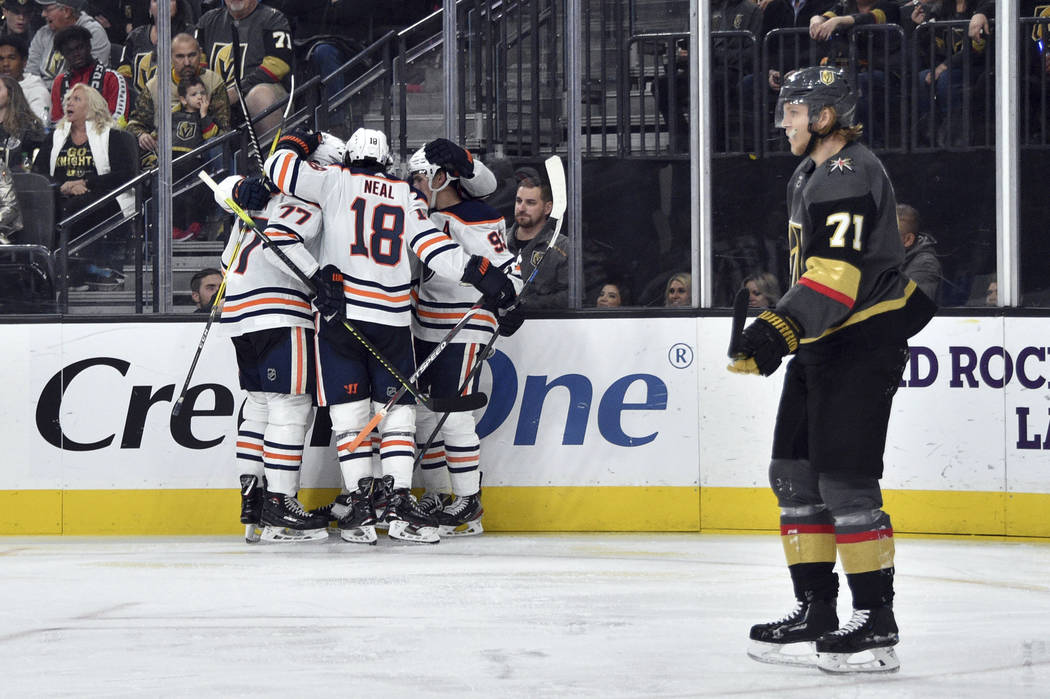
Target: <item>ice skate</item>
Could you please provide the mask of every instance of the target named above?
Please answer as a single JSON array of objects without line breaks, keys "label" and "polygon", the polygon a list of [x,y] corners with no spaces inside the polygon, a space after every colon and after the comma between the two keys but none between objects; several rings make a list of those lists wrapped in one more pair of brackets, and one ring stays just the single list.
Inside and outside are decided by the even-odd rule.
[{"label": "ice skate", "polygon": [[437,511],[436,515],[439,526],[439,534],[443,537],[456,537],[480,535],[484,531],[481,522],[483,511],[481,504],[480,492],[467,496],[457,496],[452,503]]},{"label": "ice skate", "polygon": [[814,642],[824,634],[838,627],[838,619],[834,600],[797,600],[795,609],[786,616],[773,622],[754,625],[750,632],[751,643],[747,652],[750,658],[765,663],[812,667],[818,663]]},{"label": "ice skate", "polygon": [[328,537],[327,526],[328,516],[319,514],[312,514],[306,511],[295,497],[279,493],[271,493],[267,492],[264,499],[261,519],[262,529],[261,540],[271,542],[297,542],[322,540]]},{"label": "ice skate", "polygon": [[243,474],[239,477],[240,483],[241,505],[240,521],[245,525],[245,539],[247,543],[255,543],[260,540],[261,532],[260,522],[263,505],[264,486],[259,483],[259,477],[251,474]]},{"label": "ice skate", "polygon": [[350,509],[350,493],[345,491],[338,494],[333,502],[313,509],[309,511],[311,515],[318,515],[325,516],[332,525],[346,515]]},{"label": "ice skate", "polygon": [[388,525],[388,536],[398,540],[416,543],[439,543],[438,527],[436,519],[421,509],[419,504],[408,488],[393,489],[393,476],[384,476],[379,487],[381,497],[386,503],[382,517]]},{"label": "ice skate", "polygon": [[899,671],[900,664],[893,648],[899,641],[898,630],[891,607],[879,607],[872,609],[855,609],[851,618],[842,628],[824,634],[816,641],[817,665],[821,671],[833,674],[862,673],[890,673]]},{"label": "ice skate", "polygon": [[340,536],[344,541],[374,545],[378,542],[375,527],[377,518],[372,502],[372,498],[375,485],[372,477],[364,477],[359,480],[357,490],[347,494],[347,505],[344,513],[339,519],[337,525]]},{"label": "ice skate", "polygon": [[434,515],[441,510],[452,503],[454,499],[453,494],[433,491],[427,491],[419,501],[420,509],[429,514]]}]

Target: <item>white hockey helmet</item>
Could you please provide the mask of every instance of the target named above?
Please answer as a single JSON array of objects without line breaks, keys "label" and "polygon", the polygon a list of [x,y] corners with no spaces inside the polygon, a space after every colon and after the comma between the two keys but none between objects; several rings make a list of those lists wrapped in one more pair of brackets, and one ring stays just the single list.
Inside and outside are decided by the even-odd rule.
[{"label": "white hockey helmet", "polygon": [[345,163],[349,164],[361,161],[372,160],[384,167],[391,165],[393,161],[386,136],[382,131],[372,129],[359,128],[351,136],[346,145]]},{"label": "white hockey helmet", "polygon": [[325,132],[320,132],[321,140],[318,147],[310,156],[309,160],[314,163],[324,166],[343,163],[346,152],[346,143],[332,134]]},{"label": "white hockey helmet", "polygon": [[[422,174],[426,178],[427,186],[431,193],[429,205],[434,206],[434,195],[446,187],[457,178],[453,176],[441,167],[432,163],[425,157],[425,146],[419,149],[410,157],[408,165],[410,179],[418,174]],[[434,179],[439,171],[444,172],[446,178],[443,184],[435,190]]]}]

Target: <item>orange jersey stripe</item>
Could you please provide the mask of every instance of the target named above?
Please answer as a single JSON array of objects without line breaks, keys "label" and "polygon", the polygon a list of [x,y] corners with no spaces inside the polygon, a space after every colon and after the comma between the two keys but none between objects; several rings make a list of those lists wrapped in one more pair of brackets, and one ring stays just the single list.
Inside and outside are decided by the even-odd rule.
[{"label": "orange jersey stripe", "polygon": [[344,292],[348,294],[386,301],[393,303],[403,303],[409,301],[411,297],[409,294],[393,295],[377,291],[368,291],[352,287],[348,285],[344,284]]},{"label": "orange jersey stripe", "polygon": [[257,299],[231,305],[224,305],[223,310],[227,312],[234,312],[255,306],[269,304],[285,305],[308,310],[312,308],[309,303],[299,300],[284,299],[273,297],[266,297],[268,298]]},{"label": "orange jersey stripe", "polygon": [[430,247],[436,244],[447,244],[452,243],[451,238],[446,235],[441,234],[420,245],[416,256],[422,257],[426,250]]}]

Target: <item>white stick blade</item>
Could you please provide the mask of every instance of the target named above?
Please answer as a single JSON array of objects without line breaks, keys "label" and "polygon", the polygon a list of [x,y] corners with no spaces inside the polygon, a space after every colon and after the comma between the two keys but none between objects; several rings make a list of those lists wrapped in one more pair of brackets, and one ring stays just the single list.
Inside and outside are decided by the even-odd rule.
[{"label": "white stick blade", "polygon": [[560,156],[552,155],[545,161],[545,165],[551,190],[553,206],[550,216],[560,221],[563,217],[567,206],[566,181],[564,168]]}]

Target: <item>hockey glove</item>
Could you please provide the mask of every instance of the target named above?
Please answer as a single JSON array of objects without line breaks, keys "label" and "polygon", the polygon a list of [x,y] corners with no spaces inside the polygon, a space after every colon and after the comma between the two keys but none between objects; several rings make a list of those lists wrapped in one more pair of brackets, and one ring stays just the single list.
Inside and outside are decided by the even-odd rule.
[{"label": "hockey glove", "polygon": [[343,277],[340,271],[335,265],[329,264],[315,272],[311,278],[315,291],[314,304],[326,322],[339,323],[346,318],[346,301],[343,289]]},{"label": "hockey glove", "polygon": [[459,146],[448,139],[438,138],[426,144],[424,150],[427,161],[444,169],[453,177],[472,178],[474,173],[474,166],[473,159],[469,151]]},{"label": "hockey glove", "polygon": [[477,255],[472,255],[461,277],[461,281],[472,285],[481,292],[484,298],[484,306],[491,310],[508,308],[516,299],[516,293],[510,279],[497,267],[491,264],[488,258]]},{"label": "hockey glove", "polygon": [[498,331],[500,336],[506,337],[510,337],[521,327],[525,320],[524,312],[519,307],[507,311],[506,313],[498,317],[499,326]]},{"label": "hockey glove", "polygon": [[257,176],[253,176],[241,180],[235,184],[232,194],[232,199],[238,206],[247,211],[259,211],[264,209],[272,195],[278,193],[267,180]]},{"label": "hockey glove", "polygon": [[278,140],[277,148],[291,150],[297,153],[299,157],[305,160],[319,147],[322,137],[320,132],[315,132],[302,129],[293,129]]},{"label": "hockey glove", "polygon": [[790,316],[769,311],[764,311],[742,332],[733,362],[727,367],[732,373],[772,375],[780,365],[783,357],[797,350],[800,327]]}]

